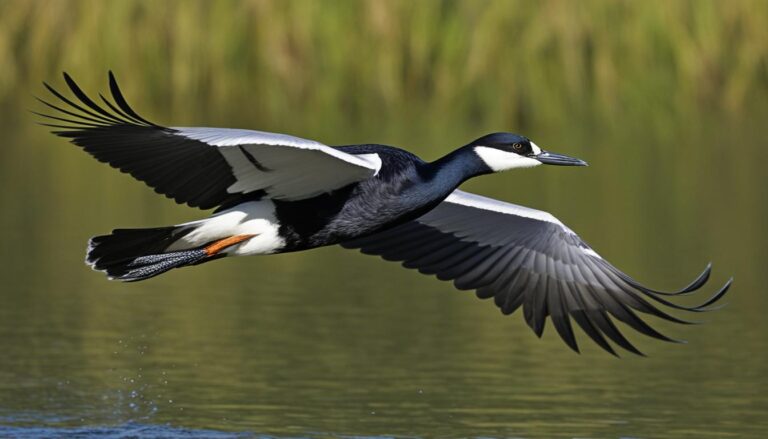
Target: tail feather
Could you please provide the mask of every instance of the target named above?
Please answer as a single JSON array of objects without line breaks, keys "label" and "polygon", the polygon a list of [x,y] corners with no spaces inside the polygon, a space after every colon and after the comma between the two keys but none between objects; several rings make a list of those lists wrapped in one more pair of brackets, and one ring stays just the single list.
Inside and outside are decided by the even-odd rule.
[{"label": "tail feather", "polygon": [[114,229],[110,235],[97,236],[90,239],[88,247],[86,262],[91,265],[98,261],[102,264],[108,264],[112,262],[148,254],[164,252],[171,244],[191,231],[193,229],[176,226],[167,226],[154,228],[132,229]]},{"label": "tail feather", "polygon": [[96,236],[89,241],[86,259],[87,264],[96,270],[105,272],[112,279],[127,281],[137,281],[146,279],[156,276],[174,268],[203,263],[225,255],[223,254],[212,254],[203,246],[197,248],[166,252],[167,247],[194,229],[186,226],[171,226],[158,228],[138,229],[116,229],[110,235]]}]

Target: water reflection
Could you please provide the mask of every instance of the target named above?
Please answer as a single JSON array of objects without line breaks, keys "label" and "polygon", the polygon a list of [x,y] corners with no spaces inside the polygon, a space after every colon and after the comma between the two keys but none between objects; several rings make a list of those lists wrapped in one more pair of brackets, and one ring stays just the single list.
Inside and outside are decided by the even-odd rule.
[{"label": "water reflection", "polygon": [[687,347],[641,341],[651,358],[615,360],[588,346],[581,357],[568,352],[553,333],[538,341],[518,319],[503,318],[489,305],[432,280],[379,261],[337,249],[325,249],[311,253],[215,263],[139,285],[106,284],[94,273],[79,268],[78,255],[65,254],[60,257],[73,268],[69,277],[37,276],[58,287],[43,290],[31,277],[26,289],[21,281],[12,296],[16,306],[4,308],[2,408],[12,411],[38,410],[63,416],[60,425],[96,425],[138,420],[206,428],[303,435],[311,431],[340,434],[451,435],[460,430],[490,436],[572,435],[577,436],[633,435],[653,437],[662,431],[671,434],[682,425],[699,425],[677,433],[714,437],[737,422],[743,434],[760,425],[762,409],[759,388],[763,379],[762,334],[737,314],[739,302],[703,327],[673,329],[691,340]]}]

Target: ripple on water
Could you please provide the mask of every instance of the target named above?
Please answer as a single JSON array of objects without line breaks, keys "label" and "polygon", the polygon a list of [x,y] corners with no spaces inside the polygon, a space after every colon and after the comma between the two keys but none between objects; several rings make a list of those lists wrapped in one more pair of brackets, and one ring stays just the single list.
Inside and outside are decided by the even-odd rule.
[{"label": "ripple on water", "polygon": [[[133,423],[125,423],[120,425],[104,426],[58,427],[26,427],[0,426],[0,437],[16,438],[20,439],[29,438],[60,438],[64,437],[89,438],[119,438],[123,439],[145,437],[149,437],[161,439],[166,438],[204,438],[209,439],[258,438],[266,438],[270,437],[251,433],[239,432],[228,432],[199,429],[190,429],[166,425],[157,425]],[[13,421],[6,418],[2,422]]]}]

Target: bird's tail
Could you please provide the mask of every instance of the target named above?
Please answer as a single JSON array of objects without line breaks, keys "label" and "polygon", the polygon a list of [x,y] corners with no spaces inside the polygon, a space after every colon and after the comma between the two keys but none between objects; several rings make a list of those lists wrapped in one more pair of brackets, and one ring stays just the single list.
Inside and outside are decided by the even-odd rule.
[{"label": "bird's tail", "polygon": [[226,256],[223,250],[253,236],[254,235],[242,235],[217,240],[192,248],[169,250],[173,244],[195,229],[194,225],[184,225],[138,229],[115,229],[111,234],[93,237],[89,241],[86,259],[86,263],[94,269],[105,272],[111,279],[125,281],[140,281],[159,275],[174,268],[199,264]]}]

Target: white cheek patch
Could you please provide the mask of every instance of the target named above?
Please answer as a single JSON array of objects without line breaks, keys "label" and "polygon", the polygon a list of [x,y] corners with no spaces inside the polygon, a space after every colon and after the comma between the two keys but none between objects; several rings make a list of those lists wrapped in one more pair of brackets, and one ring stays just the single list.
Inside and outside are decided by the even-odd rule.
[{"label": "white cheek patch", "polygon": [[[522,156],[512,152],[509,152],[494,148],[482,146],[476,146],[474,149],[475,152],[486,165],[495,172],[503,171],[511,169],[535,167],[541,165],[541,162],[533,158]],[[535,148],[540,151],[540,148],[536,147]],[[532,148],[534,147],[532,143]]]}]

